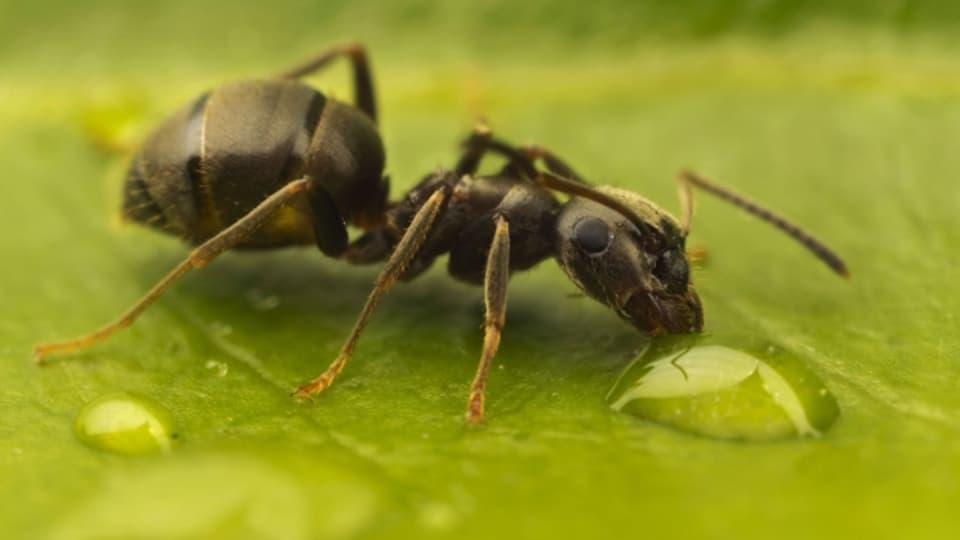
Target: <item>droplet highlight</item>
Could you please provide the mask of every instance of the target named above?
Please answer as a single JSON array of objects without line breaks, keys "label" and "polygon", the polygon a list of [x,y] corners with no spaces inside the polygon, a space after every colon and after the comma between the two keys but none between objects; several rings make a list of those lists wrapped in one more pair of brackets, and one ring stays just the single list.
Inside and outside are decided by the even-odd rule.
[{"label": "droplet highlight", "polygon": [[86,404],[77,415],[74,425],[75,434],[87,445],[100,450],[127,455],[134,455],[169,451],[174,437],[172,416],[167,409],[152,399],[127,393],[117,393],[100,397]]},{"label": "droplet highlight", "polygon": [[817,437],[829,429],[839,415],[839,407],[825,386],[796,355],[778,345],[759,339],[711,336],[661,338],[653,343],[648,351],[630,365],[622,374],[607,397],[613,409],[684,431],[716,438],[763,441],[800,437]]},{"label": "droplet highlight", "polygon": [[222,378],[226,376],[229,372],[229,367],[226,362],[210,359],[205,364],[205,368],[213,373],[216,377]]}]

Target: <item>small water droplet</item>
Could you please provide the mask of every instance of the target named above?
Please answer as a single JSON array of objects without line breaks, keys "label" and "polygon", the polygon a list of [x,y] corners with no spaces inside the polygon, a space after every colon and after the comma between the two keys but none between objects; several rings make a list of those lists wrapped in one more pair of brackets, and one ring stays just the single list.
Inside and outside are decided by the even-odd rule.
[{"label": "small water droplet", "polygon": [[207,369],[213,371],[216,376],[221,378],[226,376],[229,371],[229,365],[225,362],[210,359],[206,362],[205,367]]},{"label": "small water droplet", "polygon": [[447,504],[438,502],[432,502],[422,506],[420,510],[420,519],[424,526],[430,529],[439,530],[444,530],[448,529],[455,524],[458,519],[457,514],[453,507]]},{"label": "small water droplet", "polygon": [[246,296],[247,299],[254,308],[259,311],[267,311],[272,310],[279,306],[280,302],[279,298],[260,289],[254,288],[247,291]]},{"label": "small water droplet", "polygon": [[152,399],[127,393],[116,393],[100,397],[84,405],[77,416],[74,425],[74,431],[83,442],[94,448],[121,454],[135,455],[159,451],[170,451],[173,426],[172,417],[167,409]]},{"label": "small water droplet", "polygon": [[832,395],[798,357],[778,346],[763,340],[741,337],[695,336],[677,336],[658,339],[643,356],[634,361],[622,374],[608,396],[613,409],[686,431],[722,439],[773,440],[801,436],[819,436],[831,426],[839,414],[839,409]]}]

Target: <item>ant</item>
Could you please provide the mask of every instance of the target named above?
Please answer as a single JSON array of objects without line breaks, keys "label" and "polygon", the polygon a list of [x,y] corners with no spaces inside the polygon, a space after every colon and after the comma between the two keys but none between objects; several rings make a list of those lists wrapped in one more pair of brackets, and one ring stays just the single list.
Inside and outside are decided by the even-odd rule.
[{"label": "ant", "polygon": [[[764,220],[800,242],[838,274],[847,276],[845,264],[826,246],[785,219],[693,173],[678,174],[682,212],[679,221],[637,193],[606,186],[593,187],[555,154],[539,146],[514,146],[497,139],[481,124],[467,139],[456,167],[427,175],[398,202],[388,203],[389,179],[383,175],[385,156],[378,130],[373,81],[363,46],[344,43],[274,78],[242,81],[215,88],[169,116],[151,135],[133,160],[124,184],[123,217],[181,238],[196,248],[117,320],[75,340],[37,345],[35,353],[38,362],[51,353],[73,351],[97,343],[130,324],[169,287],[191,269],[203,267],[231,248],[272,248],[314,243],[323,254],[354,264],[386,262],[341,351],[324,373],[299,387],[293,395],[302,400],[326,390],[343,369],[380,298],[399,280],[411,280],[428,268],[439,255],[448,254],[448,271],[453,277],[483,286],[486,311],[481,359],[469,391],[466,419],[472,426],[484,420],[484,387],[504,327],[508,279],[512,271],[527,269],[552,256],[581,291],[608,306],[644,334],[693,333],[703,330],[702,304],[691,283],[685,243],[692,215],[692,187],[703,189]],[[343,56],[353,65],[354,106],[331,99],[299,80]],[[488,152],[506,158],[506,164],[498,174],[477,176],[479,165]],[[350,243],[346,226],[360,227],[365,233]],[[553,192],[571,196],[563,204]]]}]

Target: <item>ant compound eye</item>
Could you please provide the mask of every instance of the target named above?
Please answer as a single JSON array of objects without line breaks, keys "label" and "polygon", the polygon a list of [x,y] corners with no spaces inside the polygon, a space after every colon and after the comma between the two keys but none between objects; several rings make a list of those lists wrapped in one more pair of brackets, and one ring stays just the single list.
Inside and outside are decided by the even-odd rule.
[{"label": "ant compound eye", "polygon": [[610,243],[611,237],[610,230],[606,223],[600,219],[588,217],[582,219],[575,224],[573,230],[573,238],[578,245],[586,252],[590,254],[597,254],[606,250]]}]

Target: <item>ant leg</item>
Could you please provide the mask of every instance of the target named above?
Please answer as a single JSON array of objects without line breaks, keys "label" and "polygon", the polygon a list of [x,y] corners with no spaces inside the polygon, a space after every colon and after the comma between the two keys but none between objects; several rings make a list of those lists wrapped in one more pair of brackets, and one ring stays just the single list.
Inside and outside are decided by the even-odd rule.
[{"label": "ant leg", "polygon": [[501,215],[496,218],[496,228],[488,254],[484,280],[484,296],[486,312],[484,327],[484,339],[481,359],[471,385],[466,414],[467,424],[478,425],[484,421],[484,393],[490,366],[499,345],[502,331],[505,322],[506,296],[509,276],[510,243],[509,222]]},{"label": "ant leg", "polygon": [[548,170],[564,178],[583,184],[590,184],[587,180],[577,173],[564,161],[549,150],[538,145],[527,145],[520,148],[532,162],[541,159]]},{"label": "ant leg", "polygon": [[804,246],[832,270],[843,277],[848,277],[849,273],[846,265],[839,256],[822,242],[788,220],[761,206],[731,191],[689,171],[681,171],[677,176],[683,210],[681,225],[684,235],[687,233],[692,215],[692,187],[697,187],[726,201],[780,230]]},{"label": "ant leg", "polygon": [[365,113],[372,120],[376,123],[377,119],[374,85],[365,49],[362,45],[355,43],[345,43],[333,47],[308,61],[280,74],[279,78],[297,79],[323,68],[333,60],[341,56],[347,56],[352,65],[356,107]]},{"label": "ant leg", "polygon": [[[604,205],[624,215],[641,230],[645,230],[648,226],[633,210],[615,198],[593,187],[567,164],[550,151],[538,146],[516,147],[492,137],[489,131],[477,133],[477,129],[466,142],[467,152],[460,162],[471,164],[474,168],[485,152],[493,152],[510,160],[504,170],[522,172],[537,184],[552,190],[589,199]],[[535,166],[535,159],[542,159],[549,171],[539,171]],[[479,146],[480,150],[471,150],[473,144]]]},{"label": "ant leg", "polygon": [[35,347],[34,353],[37,363],[41,362],[46,355],[56,352],[69,352],[87,347],[105,339],[116,332],[132,324],[140,314],[144,311],[170,286],[190,270],[203,267],[225,251],[229,249],[258,228],[267,217],[294,197],[307,189],[310,178],[304,178],[290,183],[271,195],[243,217],[193,250],[189,256],[158,282],[135,304],[116,320],[91,333],[69,341],[40,344]]},{"label": "ant leg", "polygon": [[[484,151],[491,151],[509,159],[505,171],[515,170],[524,173],[535,183],[548,189],[593,200],[622,214],[641,230],[645,230],[649,226],[633,210],[615,198],[593,187],[562,160],[545,148],[536,146],[517,147],[488,135],[482,139],[478,139],[475,143],[484,145]],[[536,159],[542,159],[548,171],[540,171],[535,166]],[[474,142],[474,136],[466,142]]]},{"label": "ant leg", "polygon": [[548,154],[552,160],[548,165],[557,164],[564,171],[576,176],[568,166],[548,152],[538,147],[517,147],[493,137],[490,128],[482,121],[473,130],[466,140],[462,144],[464,151],[454,171],[459,175],[476,173],[482,159],[489,151],[508,159],[505,169],[507,176],[511,172],[535,176],[536,172],[534,161],[543,154]]},{"label": "ant leg", "polygon": [[[474,150],[472,155],[469,145],[465,157],[460,161],[470,163],[479,162],[479,157],[469,162],[470,156],[477,154],[481,156],[488,151],[501,155],[509,160],[505,170],[522,172],[537,184],[552,190],[589,199],[604,205],[622,214],[641,230],[645,230],[649,226],[633,210],[615,198],[593,187],[567,164],[550,151],[538,146],[516,147],[492,137],[489,132],[477,134],[476,129],[474,133],[464,144],[481,146],[480,151]],[[535,166],[535,159],[542,159],[548,171],[539,171]]]},{"label": "ant leg", "polygon": [[463,141],[462,146],[464,150],[454,169],[458,178],[464,175],[471,175],[475,174],[481,161],[488,149],[489,142],[492,136],[492,132],[487,124],[481,121],[476,125],[467,139]]},{"label": "ant leg", "polygon": [[486,124],[482,123],[475,127],[471,134],[462,144],[464,152],[455,170],[459,174],[475,174],[480,162],[487,153],[491,152],[508,159],[505,171],[515,171],[532,177],[537,173],[533,162],[527,154],[520,148],[511,145],[493,137],[489,128]]},{"label": "ant leg", "polygon": [[435,221],[445,204],[449,190],[447,186],[442,186],[435,191],[418,211],[378,277],[374,286],[348,338],[335,359],[323,374],[300,386],[293,394],[297,399],[305,399],[321,392],[331,385],[336,376],[342,371],[347,361],[353,353],[360,335],[382,295],[389,291],[406,269],[424,243]]},{"label": "ant leg", "polygon": [[482,156],[489,150],[508,159],[507,170],[514,169],[524,172],[532,177],[536,176],[535,162],[541,160],[549,172],[572,181],[583,184],[589,184],[586,179],[577,173],[563,160],[551,151],[538,145],[515,146],[502,140],[493,137],[487,125],[480,125],[463,144],[468,149],[460,163],[469,163],[471,167],[468,172],[473,173]]}]

